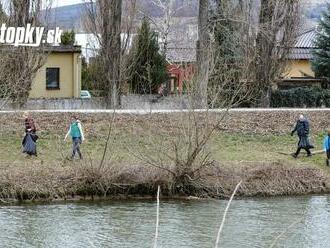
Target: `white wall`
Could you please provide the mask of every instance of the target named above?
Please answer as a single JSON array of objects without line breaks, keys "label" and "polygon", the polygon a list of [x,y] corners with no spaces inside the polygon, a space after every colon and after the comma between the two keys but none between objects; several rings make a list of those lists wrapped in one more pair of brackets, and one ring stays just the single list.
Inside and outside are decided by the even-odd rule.
[{"label": "white wall", "polygon": [[89,58],[94,57],[97,53],[97,51],[99,48],[100,47],[96,38],[94,35],[95,34],[85,33],[77,33],[75,36],[76,44],[82,47],[82,55],[86,58],[87,62],[89,62]]}]

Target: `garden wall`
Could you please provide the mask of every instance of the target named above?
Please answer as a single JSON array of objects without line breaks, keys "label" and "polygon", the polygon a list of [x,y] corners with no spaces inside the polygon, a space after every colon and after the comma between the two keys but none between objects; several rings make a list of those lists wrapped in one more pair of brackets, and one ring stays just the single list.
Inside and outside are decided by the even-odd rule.
[{"label": "garden wall", "polygon": [[[30,99],[22,106],[16,105],[9,103],[5,103],[0,101],[1,110],[52,110],[61,109],[66,110],[89,109],[106,109],[106,104],[103,98],[94,97],[90,99]],[[156,109],[186,109],[188,105],[188,101],[185,97],[175,96],[171,96],[161,97],[157,95],[122,95],[121,98],[121,109],[141,109],[145,110]]]}]

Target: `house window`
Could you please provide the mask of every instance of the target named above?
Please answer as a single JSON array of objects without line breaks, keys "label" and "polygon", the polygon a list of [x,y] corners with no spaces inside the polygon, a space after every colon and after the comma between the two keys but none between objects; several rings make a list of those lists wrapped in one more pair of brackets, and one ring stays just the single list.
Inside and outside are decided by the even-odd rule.
[{"label": "house window", "polygon": [[58,68],[47,68],[46,71],[46,89],[50,89],[48,90],[55,89],[59,89],[60,87],[59,78],[60,80],[60,69]]}]

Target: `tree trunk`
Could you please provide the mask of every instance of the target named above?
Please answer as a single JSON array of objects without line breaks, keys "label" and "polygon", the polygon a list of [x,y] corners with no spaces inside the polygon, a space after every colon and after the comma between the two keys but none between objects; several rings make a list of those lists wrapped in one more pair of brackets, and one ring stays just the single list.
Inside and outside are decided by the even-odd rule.
[{"label": "tree trunk", "polygon": [[109,23],[109,34],[104,34],[109,36],[109,41],[107,49],[106,48],[109,58],[109,72],[111,73],[110,78],[110,84],[108,88],[107,97],[107,105],[113,108],[117,108],[120,104],[120,93],[119,91],[121,78],[120,74],[121,50],[121,27],[122,5],[122,0],[110,0],[110,5],[111,11]]},{"label": "tree trunk", "polygon": [[260,99],[259,104],[260,107],[269,107],[270,103],[271,84],[272,66],[272,54],[274,47],[275,43],[276,35],[273,31],[272,23],[272,19],[274,14],[274,10],[275,6],[271,2],[274,0],[261,0],[261,4],[259,18],[259,31],[257,35],[256,44],[257,53],[256,76],[257,89],[259,90],[259,94]]},{"label": "tree trunk", "polygon": [[120,105],[119,92],[120,76],[121,54],[121,26],[122,4],[122,0],[99,0],[97,3],[97,10],[89,12],[89,22],[92,24],[90,28],[92,33],[96,36],[99,36],[99,40],[101,48],[100,51],[100,60],[102,67],[102,75],[99,75],[103,88],[106,93],[106,97],[105,97],[107,108],[116,108]]},{"label": "tree trunk", "polygon": [[197,59],[197,85],[194,92],[195,98],[194,106],[199,108],[203,108],[207,107],[207,100],[208,78],[209,67],[208,54],[209,45],[208,18],[208,14],[209,0],[200,0],[199,3],[198,29],[198,33],[197,50],[197,55],[196,53]]}]

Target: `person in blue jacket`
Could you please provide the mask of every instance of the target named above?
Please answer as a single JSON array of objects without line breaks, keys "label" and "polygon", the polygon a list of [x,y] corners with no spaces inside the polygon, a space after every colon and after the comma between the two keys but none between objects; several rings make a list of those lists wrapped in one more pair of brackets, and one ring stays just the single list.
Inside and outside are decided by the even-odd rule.
[{"label": "person in blue jacket", "polygon": [[70,125],[69,129],[64,139],[64,142],[70,134],[70,137],[71,135],[73,145],[72,148],[72,154],[71,159],[75,159],[74,158],[77,152],[78,154],[80,159],[83,159],[82,154],[80,150],[80,146],[81,144],[84,140],[84,134],[83,132],[81,123],[77,116],[73,116],[72,121]]},{"label": "person in blue jacket", "polygon": [[327,158],[326,159],[326,165],[329,166],[330,152],[330,130],[328,130],[328,134],[327,135],[324,139],[323,146],[324,150],[326,153]]}]

